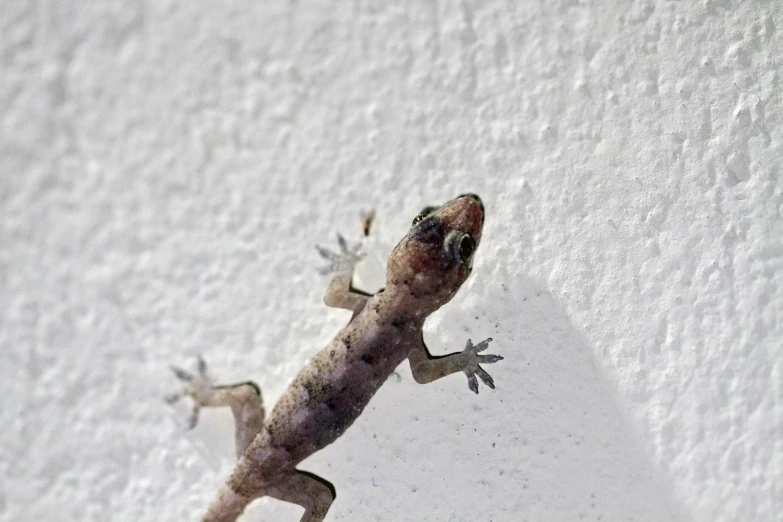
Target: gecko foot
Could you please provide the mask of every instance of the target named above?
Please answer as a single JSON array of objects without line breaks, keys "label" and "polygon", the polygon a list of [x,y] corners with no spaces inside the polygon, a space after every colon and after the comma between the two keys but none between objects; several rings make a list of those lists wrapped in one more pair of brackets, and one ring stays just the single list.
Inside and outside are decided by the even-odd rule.
[{"label": "gecko foot", "polygon": [[[330,263],[326,266],[319,269],[319,271],[322,275],[327,275],[335,273],[350,273],[354,266],[366,256],[361,250],[361,242],[350,245],[344,237],[338,233],[337,236],[339,252],[335,252],[325,247],[317,246],[318,253]],[[369,223],[365,226],[369,229]]]},{"label": "gecko foot", "polygon": [[480,378],[485,385],[492,389],[495,388],[493,378],[479,365],[494,363],[504,359],[502,356],[492,354],[480,355],[478,354],[487,349],[493,338],[489,338],[474,346],[470,339],[467,341],[466,346],[462,353],[465,362],[463,370],[468,379],[468,386],[474,393],[479,394],[477,376]]},{"label": "gecko foot", "polygon": [[198,417],[201,407],[208,404],[214,389],[214,385],[207,371],[207,364],[200,355],[197,360],[196,374],[178,367],[172,366],[171,368],[176,377],[185,383],[185,387],[180,391],[169,395],[165,397],[166,403],[173,404],[185,396],[193,398],[193,408],[188,422],[188,426],[191,430],[197,425]]}]

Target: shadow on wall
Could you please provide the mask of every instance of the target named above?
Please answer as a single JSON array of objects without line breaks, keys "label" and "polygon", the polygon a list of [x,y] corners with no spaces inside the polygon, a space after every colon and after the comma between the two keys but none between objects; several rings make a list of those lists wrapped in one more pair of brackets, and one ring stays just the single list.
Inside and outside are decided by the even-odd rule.
[{"label": "shadow on wall", "polygon": [[497,443],[506,449],[504,459],[494,464],[508,485],[502,491],[512,492],[511,498],[497,498],[494,507],[504,506],[502,519],[558,520],[681,520],[687,518],[674,500],[671,488],[650,458],[645,444],[618,404],[617,393],[595,361],[596,346],[591,348],[550,294],[531,280],[507,273],[504,267],[499,266],[482,280],[493,282],[482,289],[477,283],[467,292],[473,296],[466,312],[493,323],[492,335],[497,341],[493,349],[507,358],[494,371],[505,410],[500,415],[482,419],[486,431],[496,431],[499,435]]},{"label": "shadow on wall", "polygon": [[[332,481],[338,493],[327,520],[475,520],[479,521],[594,520],[672,521],[689,519],[673,499],[671,488],[649,458],[646,445],[618,405],[617,392],[594,362],[594,353],[552,296],[528,278],[509,274],[505,267],[499,266],[480,278],[473,279],[460,293],[465,296],[429,319],[424,336],[434,354],[460,350],[468,337],[477,342],[489,336],[495,338],[488,352],[502,354],[505,360],[487,367],[498,386],[494,391],[482,386],[478,397],[470,392],[461,373],[424,386],[414,383],[407,362],[398,367],[399,379],[393,376],[380,390],[358,421],[335,443],[302,463],[300,467]],[[298,519],[300,508],[267,499],[250,507],[246,520]]]}]

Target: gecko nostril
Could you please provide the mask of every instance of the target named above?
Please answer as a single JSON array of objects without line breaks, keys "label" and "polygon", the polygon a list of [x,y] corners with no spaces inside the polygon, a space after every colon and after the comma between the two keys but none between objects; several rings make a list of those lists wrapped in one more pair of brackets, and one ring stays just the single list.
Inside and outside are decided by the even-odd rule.
[{"label": "gecko nostril", "polygon": [[483,217],[484,215],[484,206],[482,201],[479,196],[473,193],[467,193],[459,195],[457,199],[464,197],[468,197],[473,199],[477,201],[479,204],[481,211]]}]

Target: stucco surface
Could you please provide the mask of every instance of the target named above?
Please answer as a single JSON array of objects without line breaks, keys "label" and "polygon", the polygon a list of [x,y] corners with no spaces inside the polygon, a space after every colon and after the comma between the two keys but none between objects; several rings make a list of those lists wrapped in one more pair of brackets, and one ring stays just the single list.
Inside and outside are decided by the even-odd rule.
[{"label": "stucco surface", "polygon": [[[270,407],[300,367],[347,321],[348,313],[321,305],[325,282],[313,244],[329,244],[336,230],[358,238],[360,209],[377,209],[377,224],[359,280],[373,290],[382,285],[382,262],[420,208],[471,190],[483,197],[489,214],[473,274],[456,298],[428,323],[424,337],[435,354],[459,350],[467,339],[495,338],[491,349],[506,359],[490,368],[498,387],[473,396],[460,374],[426,386],[416,385],[404,363],[345,436],[301,466],[332,481],[338,494],[327,521],[780,520],[783,507],[783,201],[780,70],[783,51],[781,3],[770,1],[354,1],[6,1],[0,14],[0,521],[197,520],[232,467],[231,416],[209,412],[195,431],[185,430],[186,408],[171,408],[161,398],[177,386],[168,365],[188,365],[201,353],[221,381],[256,379]],[[299,520],[298,507],[264,499],[251,507],[244,520]]]}]

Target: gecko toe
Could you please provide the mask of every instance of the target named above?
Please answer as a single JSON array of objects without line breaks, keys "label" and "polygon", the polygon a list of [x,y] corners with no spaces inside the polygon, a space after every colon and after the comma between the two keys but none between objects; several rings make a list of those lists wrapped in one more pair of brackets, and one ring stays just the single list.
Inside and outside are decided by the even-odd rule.
[{"label": "gecko toe", "polygon": [[482,351],[486,350],[489,346],[489,344],[492,340],[492,338],[488,338],[481,342],[473,348],[476,353],[482,352]]},{"label": "gecko toe", "polygon": [[350,251],[347,241],[340,233],[337,233],[337,238],[338,244],[342,253],[344,255],[349,253]]},{"label": "gecko toe", "polygon": [[468,385],[470,390],[477,394],[479,393],[478,386],[478,382],[476,378],[475,373],[471,371],[465,371],[466,374],[468,378]]},{"label": "gecko toe", "polygon": [[209,380],[207,368],[207,364],[202,355],[198,355],[197,362],[197,370],[200,377],[205,381]]},{"label": "gecko toe", "polygon": [[496,388],[495,387],[494,382],[491,376],[484,370],[480,367],[477,367],[475,372],[485,385],[492,389]]},{"label": "gecko toe", "polygon": [[193,382],[194,378],[193,374],[179,367],[171,366],[170,368],[177,378],[183,381],[188,382]]},{"label": "gecko toe", "polygon": [[183,393],[181,392],[175,392],[164,396],[164,401],[168,404],[173,404],[177,402],[183,397]]},{"label": "gecko toe", "polygon": [[497,362],[502,360],[505,359],[501,356],[493,354],[486,354],[488,355],[484,355],[478,356],[479,363],[484,364],[489,364]]},{"label": "gecko toe", "polygon": [[190,430],[194,429],[197,426],[198,422],[198,418],[200,410],[199,406],[195,406],[192,411],[190,416],[189,416],[187,425]]}]

